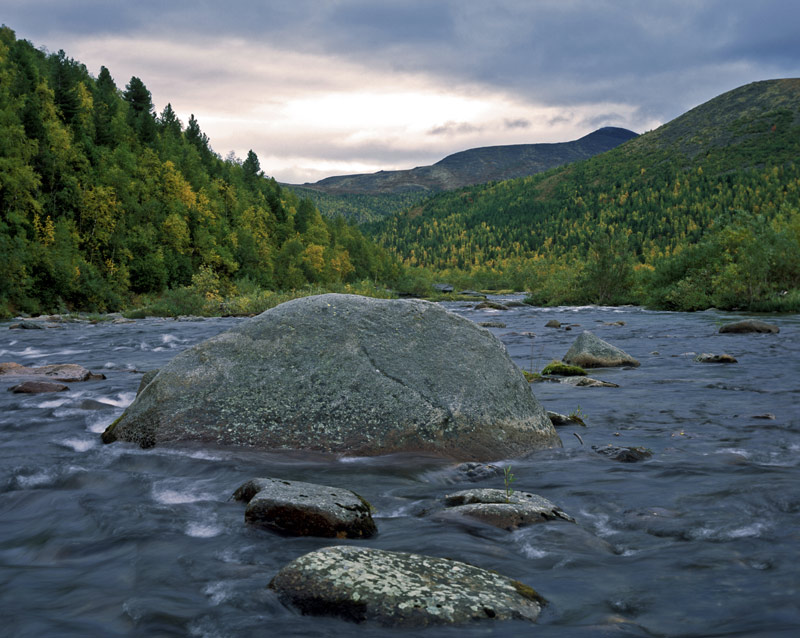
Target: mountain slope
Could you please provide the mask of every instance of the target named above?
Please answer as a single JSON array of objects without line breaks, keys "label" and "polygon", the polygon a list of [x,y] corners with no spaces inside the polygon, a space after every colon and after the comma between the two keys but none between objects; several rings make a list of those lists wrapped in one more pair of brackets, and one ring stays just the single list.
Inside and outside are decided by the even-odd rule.
[{"label": "mountain slope", "polygon": [[524,144],[475,148],[453,154],[432,165],[397,171],[381,171],[377,173],[328,177],[313,184],[304,184],[303,188],[338,194],[393,194],[417,191],[436,192],[452,190],[470,185],[531,175],[565,164],[587,158],[611,149],[636,136],[633,132],[621,128],[605,127],[574,141],[548,144]]},{"label": "mountain slope", "polygon": [[[714,288],[736,289],[755,272],[761,273],[739,293],[754,299],[779,285],[785,288],[800,287],[800,165],[800,79],[755,82],[717,97],[657,129],[598,156],[531,177],[474,187],[437,195],[412,210],[364,227],[409,265],[466,271],[523,272],[532,287],[557,270],[564,276],[563,286],[579,290],[588,266],[630,259],[630,265],[649,270],[675,266],[670,276],[682,280],[694,266],[688,262],[675,267],[677,255],[702,244],[712,256],[684,287],[687,295],[703,282],[697,306],[712,298]],[[604,266],[596,270],[596,280],[624,281]],[[582,301],[606,298],[599,294]]]}]

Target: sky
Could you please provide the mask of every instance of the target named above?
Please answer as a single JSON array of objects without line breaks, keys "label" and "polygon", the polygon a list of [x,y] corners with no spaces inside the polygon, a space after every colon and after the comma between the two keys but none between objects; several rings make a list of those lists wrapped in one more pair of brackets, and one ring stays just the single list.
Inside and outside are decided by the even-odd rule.
[{"label": "sky", "polygon": [[96,76],[104,64],[122,90],[133,75],[139,77],[151,92],[158,113],[169,102],[185,125],[193,113],[217,154],[242,158],[255,150],[265,173],[284,183],[313,182],[327,176],[408,168],[431,164],[451,153],[480,146],[569,141],[604,126],[618,126],[645,133],[722,93],[753,81],[800,76],[800,2],[789,0],[369,0],[0,0],[0,21],[22,38],[53,53],[62,49]]}]

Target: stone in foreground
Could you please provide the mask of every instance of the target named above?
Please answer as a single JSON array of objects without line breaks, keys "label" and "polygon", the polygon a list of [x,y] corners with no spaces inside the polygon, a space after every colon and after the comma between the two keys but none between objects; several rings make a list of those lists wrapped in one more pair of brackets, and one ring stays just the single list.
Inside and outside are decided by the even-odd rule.
[{"label": "stone in foreground", "polygon": [[758,320],[745,320],[726,324],[720,327],[719,333],[779,333],[780,330],[778,326]]},{"label": "stone in foreground", "polygon": [[445,516],[461,516],[483,522],[493,526],[511,531],[524,526],[554,520],[565,520],[571,522],[576,521],[551,502],[541,496],[531,493],[515,491],[507,498],[505,490],[484,488],[464,490],[445,496],[445,503],[447,507],[443,512]]},{"label": "stone in foreground", "polygon": [[639,361],[618,348],[599,338],[589,331],[584,331],[576,340],[563,358],[564,362],[571,365],[589,368],[627,366],[640,366]]},{"label": "stone in foreground", "polygon": [[366,538],[376,533],[377,529],[371,515],[369,503],[354,492],[340,488],[275,478],[257,478],[249,481],[239,487],[233,495],[234,499],[248,503],[245,515],[245,522],[291,536],[311,536],[335,538]]},{"label": "stone in foreground", "polygon": [[517,581],[465,563],[436,557],[347,546],[334,546],[306,554],[281,569],[269,585],[283,602],[308,615],[336,616],[355,622],[369,621],[386,626],[419,628],[430,625],[461,624],[478,620],[536,620],[545,602],[533,589]]},{"label": "stone in foreground", "polygon": [[289,301],[179,354],[148,383],[120,418],[103,433],[103,442],[130,441],[145,447],[182,440],[267,449],[293,449],[357,455],[373,455],[400,452],[428,453],[460,460],[487,460],[519,456],[540,448],[561,446],[557,433],[501,342],[491,333],[433,303],[417,300],[379,300],[350,295],[329,294]]}]

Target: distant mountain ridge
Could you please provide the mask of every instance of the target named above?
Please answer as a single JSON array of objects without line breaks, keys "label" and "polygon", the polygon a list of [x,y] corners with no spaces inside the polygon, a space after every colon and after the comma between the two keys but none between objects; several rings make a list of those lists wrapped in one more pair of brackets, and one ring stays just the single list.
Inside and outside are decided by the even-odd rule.
[{"label": "distant mountain ridge", "polygon": [[301,188],[321,191],[331,194],[395,194],[419,191],[431,193],[454,190],[466,186],[528,176],[605,152],[637,136],[633,131],[615,127],[603,127],[575,141],[555,143],[522,144],[473,148],[450,155],[432,165],[403,170],[329,177],[314,183],[303,184]]}]

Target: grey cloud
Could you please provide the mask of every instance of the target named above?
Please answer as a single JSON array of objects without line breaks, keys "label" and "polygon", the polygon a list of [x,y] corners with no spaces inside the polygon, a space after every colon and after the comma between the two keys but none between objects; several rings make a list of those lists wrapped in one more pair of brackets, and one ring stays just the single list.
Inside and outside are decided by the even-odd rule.
[{"label": "grey cloud", "polygon": [[521,118],[512,120],[506,119],[503,124],[506,129],[525,129],[530,128],[532,124],[529,120]]},{"label": "grey cloud", "polygon": [[467,122],[445,122],[447,123],[434,127],[428,131],[428,135],[439,136],[446,136],[468,134],[481,132],[484,128]]}]

